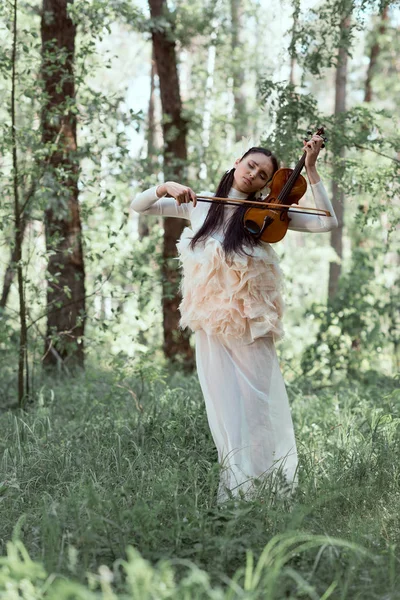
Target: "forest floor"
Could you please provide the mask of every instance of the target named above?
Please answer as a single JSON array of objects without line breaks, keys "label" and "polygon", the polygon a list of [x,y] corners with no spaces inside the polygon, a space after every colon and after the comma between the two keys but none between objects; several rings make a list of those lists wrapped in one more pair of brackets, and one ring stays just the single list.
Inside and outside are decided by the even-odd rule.
[{"label": "forest floor", "polygon": [[0,597],[6,600],[19,597],[54,599],[134,598],[140,600],[164,598],[262,599],[301,598],[400,599],[400,398],[397,381],[382,377],[313,390],[298,382],[288,386],[300,457],[299,484],[292,498],[279,499],[271,486],[260,491],[258,499],[228,501],[223,509],[216,505],[219,468],[196,375],[173,374],[150,367],[122,380],[117,372],[88,369],[85,374],[41,378],[34,405],[25,413],[8,410],[0,413]]}]

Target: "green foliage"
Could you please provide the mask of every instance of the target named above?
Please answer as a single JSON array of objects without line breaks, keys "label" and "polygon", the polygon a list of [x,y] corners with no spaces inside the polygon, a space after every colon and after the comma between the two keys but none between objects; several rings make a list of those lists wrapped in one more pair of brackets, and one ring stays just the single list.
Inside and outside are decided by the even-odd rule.
[{"label": "green foliage", "polygon": [[[299,86],[270,77],[259,81],[259,95],[271,119],[271,130],[264,140],[266,146],[274,149],[287,166],[293,165],[300,158],[299,143],[309,129],[313,131],[323,124],[329,140],[318,161],[324,183],[334,179],[346,197],[344,245],[351,243],[351,248],[343,257],[342,279],[337,297],[326,305],[324,298],[308,306],[304,314],[296,317],[307,322],[316,333],[302,350],[301,368],[308,377],[318,377],[324,384],[333,377],[365,377],[367,372],[373,373],[383,368],[395,373],[398,367],[399,330],[394,308],[399,301],[397,288],[399,279],[398,242],[395,233],[400,222],[400,209],[398,201],[400,189],[399,133],[395,125],[400,117],[394,100],[397,83],[396,78],[385,79],[386,105],[382,101],[382,92],[379,104],[358,102],[351,98],[352,88],[348,85],[348,109],[339,115],[332,115],[328,109],[325,87],[321,88],[318,99],[317,79],[329,76],[328,68],[335,67],[339,48],[345,48],[350,57],[356,48],[358,32],[373,11],[383,10],[374,3],[326,2],[301,14],[300,4],[294,0],[291,55],[302,68]],[[384,70],[389,78],[393,68],[387,45],[389,39],[398,47],[398,34],[394,31],[389,18],[385,24],[387,35],[380,38],[382,46],[372,84],[379,89],[379,70]],[[342,22],[346,15],[351,17],[349,28],[344,28]],[[353,78],[350,64],[348,83]],[[301,286],[293,290],[301,294]],[[345,156],[338,158],[344,148]],[[290,297],[290,303],[295,304],[296,300]],[[362,88],[364,80],[356,84]]]},{"label": "green foliage", "polygon": [[302,369],[310,378],[317,375],[322,381],[331,379],[334,373],[350,379],[361,378],[372,369],[379,370],[379,363],[376,356],[383,352],[394,357],[393,372],[397,370],[400,357],[398,353],[400,341],[399,316],[396,308],[400,302],[398,281],[392,282],[388,280],[384,271],[379,274],[379,250],[375,249],[354,248],[352,255],[352,265],[348,272],[341,278],[337,294],[326,306],[314,304],[308,314],[312,314],[320,323],[319,329],[315,342],[305,349],[301,363]]},{"label": "green foliage", "polygon": [[[365,214],[365,219],[378,217],[383,212],[389,212],[395,228],[400,219],[400,212],[394,201],[400,192],[400,163],[395,156],[399,141],[398,135],[390,130],[391,114],[387,111],[361,106],[356,106],[337,116],[322,114],[318,107],[316,98],[311,94],[299,92],[292,84],[264,79],[259,86],[259,93],[274,121],[274,129],[263,141],[266,146],[274,148],[279,158],[287,164],[291,164],[300,158],[299,139],[304,138],[308,129],[314,131],[323,124],[329,140],[322,155],[322,169],[324,164],[332,172],[332,165],[336,167],[335,175],[345,190],[348,196],[366,194],[372,198],[371,207]],[[338,160],[339,149],[344,148],[349,151],[345,159]],[[370,157],[375,155],[383,157],[371,164]],[[365,149],[372,153],[366,156]]]},{"label": "green foliage", "polygon": [[[292,39],[289,47],[290,55],[298,60],[303,68],[303,82],[307,72],[317,77],[324,77],[327,68],[338,66],[338,54],[336,50],[340,48],[345,50],[351,58],[356,40],[357,32],[365,30],[367,19],[371,13],[382,12],[385,6],[397,3],[390,0],[377,1],[373,0],[326,0],[315,7],[309,8],[302,15],[298,0],[294,0],[293,4],[296,23],[292,30]],[[346,26],[343,25],[347,19]]]},{"label": "green foliage", "polygon": [[[382,8],[370,2],[348,4],[329,0],[311,11],[304,11],[296,0],[291,53],[301,68],[300,86],[277,80],[274,61],[269,60],[268,45],[274,31],[274,22],[252,2],[242,4],[247,40],[233,53],[246,74],[247,108],[254,137],[269,146],[289,166],[300,157],[304,132],[323,123],[330,139],[318,162],[326,188],[335,170],[347,195],[343,271],[354,275],[343,283],[342,299],[350,316],[342,323],[339,307],[324,309],[326,268],[333,256],[328,252],[328,236],[292,237],[279,248],[288,285],[286,327],[291,334],[281,347],[285,365],[295,373],[300,356],[320,330],[321,349],[314,348],[323,380],[331,374],[347,375],[339,352],[350,358],[351,369],[372,370],[393,371],[395,342],[393,306],[388,287],[397,281],[395,231],[400,219],[398,203],[399,185],[397,83],[396,51],[400,42],[395,20],[389,16],[374,77],[375,104],[366,105],[359,102],[365,75],[366,56],[373,42],[371,14]],[[170,14],[153,23],[146,10],[127,2],[77,1],[69,5],[70,15],[78,27],[75,76],[77,84],[77,102],[66,102],[64,107],[77,112],[80,203],[86,270],[86,353],[107,367],[148,352],[160,356],[162,339],[161,297],[162,223],[149,217],[149,236],[139,239],[127,207],[135,192],[156,183],[163,162],[158,154],[147,158],[143,147],[139,158],[132,155],[132,138],[146,126],[146,114],[128,108],[127,86],[136,93],[137,78],[136,62],[150,63],[150,32],[153,27],[167,28],[176,39],[186,88],[184,114],[188,127],[189,159],[186,182],[195,189],[214,189],[223,171],[230,166],[228,154],[235,134],[231,108],[233,61],[229,2],[169,2]],[[45,319],[45,267],[49,252],[44,247],[42,216],[46,204],[62,197],[67,173],[43,173],[43,167],[55,144],[42,144],[38,118],[43,98],[40,78],[36,77],[40,67],[39,1],[33,9],[21,4],[18,55],[18,138],[21,167],[21,191],[31,223],[24,247],[24,268],[30,321],[29,328],[33,390],[40,365]],[[9,96],[10,78],[10,4],[1,4],[0,96],[3,100],[0,145],[2,155],[0,224],[2,273],[7,266],[14,233],[11,218]],[[12,383],[15,377],[15,341],[18,328],[15,309],[15,294],[11,297],[1,325],[0,342],[4,365],[0,385],[5,404],[13,404]],[[333,119],[328,100],[333,95],[330,66],[334,66],[338,48],[349,42],[346,49],[355,56],[349,79],[349,111]],[[210,42],[217,47],[210,117],[211,138],[206,149],[202,143]],[[353,13],[350,32],[345,40],[339,20],[349,5]],[[363,262],[350,256],[359,242],[368,239]],[[351,342],[361,336],[364,341],[361,351],[351,350]],[[351,286],[360,279],[368,302]],[[365,309],[370,319],[356,319],[360,306]],[[367,37],[361,36],[360,24],[371,27]],[[338,149],[346,147],[346,157],[338,163]],[[303,365],[307,372],[311,366],[307,349]],[[289,256],[303,254],[301,267]],[[255,79],[259,84],[258,98],[252,93]],[[379,264],[373,277],[369,260]],[[364,262],[368,283],[361,276]],[[202,174],[201,163],[207,164],[207,174]],[[391,256],[384,268],[381,258]],[[311,297],[318,299],[310,311]],[[385,283],[377,276],[385,271]],[[115,63],[117,49],[122,57]]]},{"label": "green foliage", "polygon": [[[110,65],[98,53],[96,44],[109,29],[113,13],[106,3],[69,3],[70,14],[78,27],[74,71],[76,98],[66,97],[64,102],[56,107],[47,107],[47,119],[54,125],[60,122],[61,116],[66,113],[78,115],[78,151],[69,151],[71,162],[69,169],[64,164],[52,169],[49,164],[50,158],[57,151],[61,157],[64,151],[58,135],[47,143],[43,142],[38,117],[47,101],[39,71],[44,68],[52,70],[66,64],[67,55],[49,42],[44,49],[46,64],[42,64],[42,50],[40,40],[40,23],[28,6],[21,5],[18,12],[17,85],[17,145],[20,170],[19,190],[27,229],[23,259],[25,288],[28,310],[29,347],[34,354],[43,343],[46,314],[46,289],[43,281],[47,260],[61,240],[60,235],[48,236],[44,249],[42,223],[45,209],[53,207],[60,216],[68,215],[69,183],[78,179],[84,231],[88,219],[97,210],[99,199],[109,221],[105,247],[95,252],[98,261],[115,246],[117,232],[121,230],[120,218],[116,223],[110,219],[115,210],[115,189],[120,178],[125,181],[124,165],[128,160],[128,140],[125,130],[127,126],[139,125],[142,115],[122,106],[123,95],[109,93],[95,87],[90,80],[92,73],[101,64],[104,69]],[[0,228],[4,233],[1,261],[6,268],[14,242],[14,226],[11,218],[13,207],[11,168],[11,134],[9,113],[11,37],[9,31],[3,38],[0,53],[0,95],[4,99],[0,149],[5,160],[0,179],[0,188],[3,199],[0,211]],[[15,293],[13,289],[4,316],[14,317]],[[93,297],[92,283],[97,279],[97,272],[88,277],[89,297]],[[108,177],[113,183],[107,190],[101,188],[101,183]],[[7,323],[16,330],[18,325],[14,318],[8,318]],[[90,262],[90,240],[85,236],[87,255]],[[66,298],[70,298],[70,289],[64,288]],[[10,336],[10,350],[14,336]]]},{"label": "green foliage", "polygon": [[313,95],[297,92],[295,86],[287,82],[275,82],[271,79],[264,79],[259,82],[259,93],[261,101],[264,102],[270,115],[274,120],[274,128],[270,135],[263,140],[265,146],[273,149],[279,159],[287,164],[300,158],[301,152],[301,145],[299,149],[299,139],[304,138],[308,129],[315,131],[321,122],[321,118],[317,108],[317,102]]},{"label": "green foliage", "polygon": [[[161,560],[154,568],[132,545],[127,548],[127,560],[116,560],[115,568],[119,567],[127,581],[125,593],[121,596],[113,593],[114,572],[104,565],[99,566],[98,574],[88,573],[88,587],[76,583],[67,579],[58,579],[53,575],[47,577],[42,565],[31,560],[23,544],[19,541],[7,543],[7,557],[0,559],[0,591],[4,600],[13,600],[19,596],[25,599],[68,600],[72,596],[77,600],[116,600],[129,597],[146,600],[154,598],[184,600],[190,598],[217,600],[228,600],[240,591],[240,597],[246,599],[264,598],[266,592],[271,600],[277,597],[283,586],[288,588],[295,584],[299,593],[304,594],[313,599],[318,597],[313,586],[291,567],[286,566],[294,556],[301,556],[309,550],[326,548],[328,539],[324,536],[294,534],[290,533],[280,536],[276,536],[268,543],[255,566],[253,552],[249,550],[246,556],[246,565],[238,570],[226,592],[219,586],[211,587],[209,575],[189,560]],[[354,554],[367,555],[364,549],[352,543],[330,538],[328,547],[336,550],[345,549]],[[175,582],[174,563],[187,567],[188,573],[179,583]],[[333,581],[323,596],[327,599],[338,585]],[[74,551],[70,549],[71,559],[75,556]]]}]

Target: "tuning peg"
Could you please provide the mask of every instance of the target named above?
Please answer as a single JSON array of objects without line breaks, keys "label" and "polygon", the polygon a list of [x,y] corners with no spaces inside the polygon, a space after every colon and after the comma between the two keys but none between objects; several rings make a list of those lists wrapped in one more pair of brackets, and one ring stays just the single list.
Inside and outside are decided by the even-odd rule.
[{"label": "tuning peg", "polygon": [[324,148],[325,146],[325,144],[322,144],[321,148]]},{"label": "tuning peg", "polygon": [[307,133],[307,135],[311,136],[312,135],[312,131],[308,130]]}]

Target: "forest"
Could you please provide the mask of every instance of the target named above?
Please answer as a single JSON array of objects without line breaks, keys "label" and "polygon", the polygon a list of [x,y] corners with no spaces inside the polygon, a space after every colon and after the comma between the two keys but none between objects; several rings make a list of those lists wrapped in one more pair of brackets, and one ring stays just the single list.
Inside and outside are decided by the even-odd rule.
[{"label": "forest", "polygon": [[[400,3],[396,0],[13,0],[2,0],[0,7],[0,594],[1,600],[246,599],[400,599],[400,227]],[[179,326],[182,276],[176,246],[188,220],[138,213],[129,205],[144,190],[174,180],[200,194],[217,188],[220,178],[251,146],[271,149],[282,167],[293,169],[302,156],[303,142],[323,126],[326,141],[316,163],[339,224],[324,234],[290,231],[274,246],[284,277],[284,337],[275,345],[289,400],[298,452],[298,484],[291,495],[282,496],[268,477],[253,499],[233,495],[222,507],[215,500],[221,471],[196,367],[196,346],[193,332]],[[300,204],[314,206],[310,184]]]}]

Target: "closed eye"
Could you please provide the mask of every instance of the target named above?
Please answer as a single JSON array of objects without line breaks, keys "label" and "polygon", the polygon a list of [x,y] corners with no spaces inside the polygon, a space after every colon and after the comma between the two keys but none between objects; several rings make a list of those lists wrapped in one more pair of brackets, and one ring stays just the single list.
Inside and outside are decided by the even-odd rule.
[{"label": "closed eye", "polygon": [[[263,172],[259,173],[259,174],[262,180],[266,181],[267,179],[264,173]],[[253,163],[249,162],[249,167],[253,169],[256,165]]]}]

